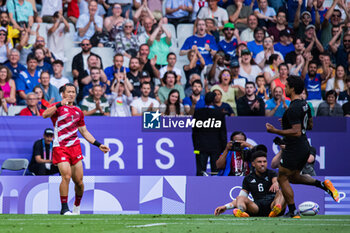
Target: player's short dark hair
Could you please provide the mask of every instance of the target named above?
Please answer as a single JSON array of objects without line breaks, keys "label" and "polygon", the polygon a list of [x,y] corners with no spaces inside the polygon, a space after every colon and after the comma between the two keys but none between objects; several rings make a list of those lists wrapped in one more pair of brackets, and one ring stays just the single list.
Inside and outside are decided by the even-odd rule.
[{"label": "player's short dark hair", "polygon": [[289,72],[289,68],[287,64],[285,63],[281,63],[280,65],[279,63],[278,69],[281,70],[279,69],[283,66],[285,66]]},{"label": "player's short dark hair", "polygon": [[151,87],[151,83],[149,82],[143,82],[142,84],[141,82],[140,88],[141,88],[145,85],[150,85]]},{"label": "player's short dark hair", "polygon": [[58,64],[62,66],[64,66],[64,65],[63,61],[58,59],[59,60],[55,60],[52,64],[53,65]]},{"label": "player's short dark hair", "polygon": [[251,156],[251,161],[254,161],[256,158],[263,157],[267,158],[267,153],[262,150],[258,150],[254,152],[253,152]]},{"label": "player's short dark hair", "polygon": [[77,92],[77,89],[75,85],[71,83],[68,83],[60,87],[59,92],[60,93],[66,92],[65,91],[68,86],[69,87],[74,87],[76,92]]},{"label": "player's short dark hair", "polygon": [[169,56],[174,55],[176,57],[177,57],[175,53],[174,52],[170,52],[167,56],[167,60],[169,57]]},{"label": "player's short dark hair", "polygon": [[201,81],[199,80],[195,80],[193,81],[191,86],[193,87],[195,83],[196,84],[200,84],[203,88],[203,85]]},{"label": "player's short dark hair", "polygon": [[287,79],[287,82],[290,88],[294,88],[295,95],[296,94],[301,94],[303,91],[305,87],[304,81],[298,76],[294,75],[290,75]]},{"label": "player's short dark hair", "polygon": [[230,139],[232,142],[233,140],[233,138],[237,135],[242,135],[244,137],[244,141],[246,141],[247,138],[245,133],[242,131],[235,131],[231,134]]}]

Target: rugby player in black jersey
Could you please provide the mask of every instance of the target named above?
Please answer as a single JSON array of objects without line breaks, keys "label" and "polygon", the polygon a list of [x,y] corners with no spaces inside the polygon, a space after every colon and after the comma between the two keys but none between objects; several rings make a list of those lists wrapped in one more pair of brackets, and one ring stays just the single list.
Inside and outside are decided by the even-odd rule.
[{"label": "rugby player in black jersey", "polygon": [[[260,150],[252,153],[252,166],[256,169],[244,178],[240,194],[230,203],[216,208],[214,214],[219,215],[229,209],[234,209],[233,214],[237,217],[262,216],[275,217],[284,212],[285,206],[285,202],[277,181],[277,174],[273,170],[267,169],[267,156],[265,152]],[[248,196],[250,192],[254,200],[255,201],[250,200]]]},{"label": "rugby player in black jersey", "polygon": [[308,175],[301,175],[300,172],[306,163],[309,156],[310,146],[306,134],[306,130],[311,130],[313,125],[311,115],[311,111],[306,101],[302,99],[300,95],[304,89],[304,82],[299,76],[288,76],[285,91],[286,95],[292,99],[289,107],[285,112],[282,118],[282,130],[276,129],[273,125],[266,123],[267,132],[277,134],[284,137],[283,139],[287,147],[283,150],[279,167],[278,182],[281,187],[284,198],[288,206],[289,212],[284,216],[295,218],[300,218],[300,215],[296,209],[294,199],[294,193],[290,183],[297,184],[313,185],[324,190],[331,195],[335,201],[339,202],[339,194],[330,180],[326,180],[323,182],[315,179]]}]

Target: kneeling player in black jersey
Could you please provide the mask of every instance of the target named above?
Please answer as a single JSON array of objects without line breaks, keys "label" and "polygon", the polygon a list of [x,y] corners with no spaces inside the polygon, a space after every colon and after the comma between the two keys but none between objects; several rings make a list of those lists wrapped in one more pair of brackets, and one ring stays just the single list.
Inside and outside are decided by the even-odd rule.
[{"label": "kneeling player in black jersey", "polygon": [[306,101],[301,98],[300,96],[304,89],[304,82],[299,76],[288,76],[285,90],[286,96],[291,98],[291,104],[285,112],[282,118],[282,130],[277,129],[269,123],[266,123],[267,132],[277,134],[282,136],[286,146],[282,153],[279,168],[278,181],[281,187],[282,192],[288,206],[289,212],[284,216],[295,218],[300,218],[300,216],[296,209],[294,201],[294,194],[292,189],[290,183],[312,185],[320,188],[328,192],[332,196],[335,201],[339,202],[339,195],[337,191],[330,180],[326,180],[322,182],[307,175],[300,175],[300,172],[308,160],[310,152],[310,146],[306,134],[306,130],[312,129],[312,124],[311,111]]},{"label": "kneeling player in black jersey", "polygon": [[[237,217],[264,216],[275,217],[284,212],[285,206],[285,202],[277,181],[277,174],[273,170],[267,169],[267,154],[263,151],[257,151],[252,154],[252,166],[256,169],[244,178],[241,192],[234,201],[223,206],[216,207],[214,214],[219,215],[229,209],[234,209],[233,214]],[[251,192],[254,201],[250,200],[248,196]]]}]

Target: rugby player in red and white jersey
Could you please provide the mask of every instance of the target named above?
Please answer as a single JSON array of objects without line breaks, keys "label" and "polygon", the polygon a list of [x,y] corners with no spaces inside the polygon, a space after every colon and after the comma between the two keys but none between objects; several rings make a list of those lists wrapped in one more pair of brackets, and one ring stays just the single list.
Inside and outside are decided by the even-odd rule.
[{"label": "rugby player in red and white jersey", "polygon": [[[63,215],[76,215],[80,214],[80,202],[84,192],[83,175],[83,165],[81,160],[83,159],[80,143],[77,133],[78,130],[83,137],[90,143],[98,147],[104,154],[110,150],[108,147],[100,143],[90,134],[85,125],[83,112],[78,107],[74,106],[74,101],[77,95],[76,88],[73,84],[69,83],[61,88],[63,100],[59,103],[50,107],[43,112],[43,117],[46,118],[50,117],[54,125],[53,159],[53,164],[57,164],[62,178],[62,180],[59,188],[62,207],[60,213]],[[72,213],[70,211],[67,203],[68,197],[69,184],[71,177],[75,185],[75,201]]]}]

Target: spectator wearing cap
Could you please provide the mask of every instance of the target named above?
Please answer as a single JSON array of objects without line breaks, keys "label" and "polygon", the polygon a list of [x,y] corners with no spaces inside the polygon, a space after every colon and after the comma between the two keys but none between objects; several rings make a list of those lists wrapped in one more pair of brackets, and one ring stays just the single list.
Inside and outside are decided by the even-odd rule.
[{"label": "spectator wearing cap", "polygon": [[204,77],[208,80],[209,88],[210,88],[218,83],[219,83],[219,76],[221,72],[225,69],[226,69],[225,60],[225,55],[223,51],[219,51],[219,52],[215,54],[214,58],[214,62],[206,67],[206,72],[204,72]]},{"label": "spectator wearing cap", "polygon": [[159,102],[162,103],[164,103],[166,99],[167,99],[169,94],[172,89],[177,89],[179,92],[181,101],[185,98],[185,94],[182,85],[176,84],[176,73],[173,71],[167,71],[164,75],[163,79],[161,80],[164,82],[165,86],[160,87],[158,91]]},{"label": "spectator wearing cap", "polygon": [[11,43],[12,47],[15,45],[13,40],[15,39],[19,39],[20,35],[20,31],[17,29],[13,28],[10,24],[9,16],[7,11],[1,11],[0,16],[0,23],[1,27],[2,27],[6,28],[7,32],[7,38],[10,43]]},{"label": "spectator wearing cap", "polygon": [[7,1],[7,7],[9,14],[10,20],[15,29],[22,31],[26,28],[31,28],[34,22],[34,11],[32,5],[32,4],[27,1],[23,0],[15,0],[11,1]]},{"label": "spectator wearing cap", "polygon": [[[201,81],[200,80],[200,76],[199,79],[195,79],[195,80],[191,82],[191,95],[187,96],[183,99],[183,103],[185,112],[187,115],[193,115],[195,110],[197,109],[204,108],[205,106],[204,95],[201,94],[203,89],[203,85]],[[197,74],[193,74],[192,76],[198,76]]]},{"label": "spectator wearing cap", "polygon": [[183,23],[190,23],[191,19],[190,13],[191,14],[193,10],[192,0],[167,0],[165,5],[166,15],[165,15],[167,18],[169,23],[173,24],[176,27],[178,24]]},{"label": "spectator wearing cap", "polygon": [[8,59],[8,54],[9,56],[10,51],[13,47],[12,48],[12,44],[8,38],[7,30],[6,28],[1,26],[0,29],[0,64],[4,64]]},{"label": "spectator wearing cap", "polygon": [[31,92],[32,92],[34,87],[40,83],[38,81],[40,77],[38,70],[37,72],[36,68],[38,63],[37,59],[33,56],[29,55],[27,58],[27,70],[22,71],[17,79],[15,80],[17,92],[20,98],[18,98],[18,104],[20,105],[24,105],[27,98],[27,94]]},{"label": "spectator wearing cap", "polygon": [[207,33],[214,36],[216,43],[219,43],[220,39],[220,34],[218,30],[217,29],[217,20],[214,18],[206,18],[205,21],[206,25],[206,29]]},{"label": "spectator wearing cap", "polygon": [[227,11],[229,16],[229,21],[233,23],[235,23],[234,24],[238,30],[242,30],[248,27],[248,18],[253,12],[250,6],[244,4],[244,0],[233,0],[234,4],[231,5],[227,7]]},{"label": "spectator wearing cap", "polygon": [[208,6],[206,6],[202,7],[198,14],[197,18],[200,19],[213,18],[217,19],[218,26],[219,30],[222,30],[224,25],[228,22],[229,18],[228,19],[228,14],[226,10],[218,6],[218,0],[207,0],[208,4]]},{"label": "spectator wearing cap", "polygon": [[[198,49],[205,61],[205,65],[211,64],[213,63],[212,58],[216,53],[218,49],[216,44],[215,39],[213,36],[206,33],[206,25],[204,20],[199,19],[196,26],[197,32],[196,34],[187,38],[184,43],[180,51],[180,56],[186,55],[192,50]],[[200,64],[200,61],[197,61],[197,64]]]},{"label": "spectator wearing cap", "polygon": [[151,81],[152,81],[152,79],[150,75],[146,70],[140,72],[140,74],[139,83],[135,82],[134,83],[134,88],[132,91],[132,95],[135,97],[141,97],[142,94],[141,89],[141,84],[145,82],[150,83],[150,93],[149,91],[148,96],[152,98],[156,98],[156,93],[158,92],[159,86],[155,86]]},{"label": "spectator wearing cap", "polygon": [[236,49],[241,41],[239,36],[239,32],[238,29],[235,29],[235,25],[232,23],[226,23],[224,26],[223,32],[224,34],[224,39],[219,42],[218,45],[218,49],[224,51],[225,55],[229,56],[231,60],[231,58],[236,57]]},{"label": "spectator wearing cap", "polygon": [[36,176],[41,175],[52,175],[58,173],[59,171],[58,167],[52,164],[53,139],[54,137],[54,130],[50,128],[48,128],[44,130],[43,138],[40,139],[34,142],[32,158],[29,165],[29,171],[35,174]]},{"label": "spectator wearing cap", "polygon": [[254,40],[247,43],[247,46],[250,52],[251,51],[253,53],[252,55],[255,60],[256,55],[260,52],[264,50],[263,43],[263,41],[265,37],[265,30],[259,27],[254,30]]},{"label": "spectator wearing cap", "polygon": [[59,90],[61,86],[62,86],[70,82],[68,78],[64,76],[63,76],[62,72],[64,67],[64,63],[60,60],[55,60],[52,64],[53,69],[53,73],[50,77],[50,84],[54,86]]},{"label": "spectator wearing cap", "polygon": [[114,55],[113,60],[113,65],[105,68],[104,71],[107,77],[107,81],[108,80],[111,82],[114,78],[115,73],[125,72],[129,72],[129,69],[123,66],[124,60],[124,58],[122,54],[118,53]]},{"label": "spectator wearing cap", "polygon": [[84,98],[81,104],[81,109],[85,116],[108,116],[110,115],[110,111],[109,104],[107,100],[104,96],[104,88],[100,85],[96,84],[98,85],[95,85],[91,88],[90,95],[85,97]]},{"label": "spectator wearing cap", "polygon": [[[176,61],[177,63],[177,58],[175,53],[171,52],[167,54],[167,65],[163,66],[159,71],[160,73],[160,77],[163,78],[165,73],[168,71],[173,71],[175,72],[177,76],[176,77],[176,83],[181,85],[181,70],[176,67],[175,68]],[[161,83],[155,83],[159,85]]]},{"label": "spectator wearing cap", "polygon": [[240,36],[241,40],[247,42],[254,41],[254,32],[255,30],[258,26],[258,19],[256,15],[252,14],[248,16],[247,21],[248,27],[241,32]]},{"label": "spectator wearing cap", "polygon": [[274,45],[274,49],[282,54],[284,58],[285,58],[287,54],[295,50],[293,43],[292,44],[293,40],[291,33],[292,32],[288,29],[283,29],[285,30],[280,31],[279,37],[280,41],[275,44]]},{"label": "spectator wearing cap", "polygon": [[338,95],[337,94],[334,90],[331,90],[326,92],[326,100],[319,104],[317,111],[317,116],[339,116],[337,117],[343,116],[343,110],[341,105],[337,103],[337,101],[336,100]]},{"label": "spectator wearing cap", "polygon": [[[103,25],[103,21],[102,17],[97,14],[98,5],[97,1],[90,1],[88,7],[88,13],[84,14],[80,14],[80,15],[76,23],[77,35],[77,40],[80,41],[86,39],[90,40],[92,38],[95,33],[101,33],[102,31]],[[92,42],[93,46],[96,46],[97,44],[96,42]]]},{"label": "spectator wearing cap", "polygon": [[250,49],[245,49],[241,51],[241,52],[240,66],[239,75],[247,79],[247,81],[255,82],[255,79],[258,74],[262,72],[262,71],[258,65],[257,65],[252,57],[252,53],[248,50]]},{"label": "spectator wearing cap", "polygon": [[214,103],[216,94],[212,92],[208,92],[205,96],[205,101],[206,107],[195,110],[193,118],[197,121],[201,121],[203,122],[214,118],[215,122],[220,122],[220,127],[215,128],[211,128],[197,127],[197,123],[192,129],[192,140],[194,149],[194,153],[196,157],[196,176],[208,176],[206,171],[207,169],[208,158],[210,157],[210,164],[212,173],[216,173],[218,171],[216,167],[216,162],[220,155],[224,150],[226,145],[227,139],[227,135],[225,117],[224,113],[214,107]]},{"label": "spectator wearing cap", "polygon": [[276,43],[280,41],[280,35],[281,31],[285,30],[289,30],[289,33],[292,34],[293,30],[287,26],[286,12],[282,9],[278,11],[277,16],[276,25],[267,29],[268,34],[274,38],[274,42]]},{"label": "spectator wearing cap", "polygon": [[38,99],[35,93],[33,92],[31,92],[26,95],[26,101],[27,107],[21,110],[19,114],[21,116],[42,116],[42,115],[44,111],[43,109],[38,109]]},{"label": "spectator wearing cap", "polygon": [[306,27],[304,37],[305,49],[304,53],[311,52],[312,55],[314,59],[320,58],[319,57],[320,53],[322,53],[324,52],[324,48],[321,43],[318,39],[316,34],[316,30],[314,25],[311,24]]},{"label": "spectator wearing cap", "polygon": [[232,79],[232,84],[235,89],[235,94],[236,98],[238,98],[243,95],[244,95],[245,91],[245,84],[247,81],[248,80],[240,75],[239,76],[240,65],[238,60],[236,59],[232,59],[230,63],[230,70],[232,74],[233,80]]},{"label": "spectator wearing cap", "polygon": [[303,11],[300,15],[300,10],[297,10],[297,14],[295,16],[293,27],[296,37],[298,37],[303,38],[304,36],[306,27],[311,24],[312,20],[311,17],[311,13],[308,11]]},{"label": "spectator wearing cap", "polygon": [[342,12],[338,9],[334,8],[338,5],[346,14],[346,18],[345,22],[349,22],[350,20],[350,16],[348,11],[348,7],[342,2],[344,1],[333,1],[332,5],[331,6],[327,11],[327,12],[324,17],[324,20],[321,26],[322,31],[321,32],[321,38],[320,40],[323,46],[325,46],[331,41],[332,37],[332,30],[333,26],[341,25],[342,21]]}]

